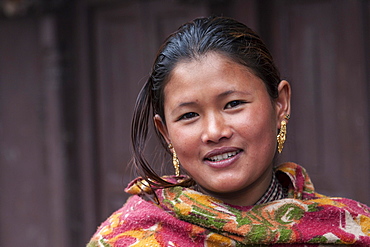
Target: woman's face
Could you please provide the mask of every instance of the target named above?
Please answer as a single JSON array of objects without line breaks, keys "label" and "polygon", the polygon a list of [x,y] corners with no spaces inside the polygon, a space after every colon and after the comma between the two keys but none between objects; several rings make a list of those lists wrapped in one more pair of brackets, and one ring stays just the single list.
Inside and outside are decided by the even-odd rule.
[{"label": "woman's face", "polygon": [[249,71],[246,67],[234,62],[225,56],[215,53],[209,53],[199,59],[179,63],[172,72],[168,82],[164,89],[164,110],[166,121],[166,126],[159,116],[155,116],[156,126],[163,135],[168,143],[172,143],[180,161],[181,165],[198,184],[203,191],[227,202],[237,205],[250,205],[257,201],[267,189],[271,180],[273,166],[272,162],[276,151],[276,137],[280,122],[289,111],[290,90],[287,81],[282,81],[279,86],[280,96],[276,101],[272,101],[262,80]]}]

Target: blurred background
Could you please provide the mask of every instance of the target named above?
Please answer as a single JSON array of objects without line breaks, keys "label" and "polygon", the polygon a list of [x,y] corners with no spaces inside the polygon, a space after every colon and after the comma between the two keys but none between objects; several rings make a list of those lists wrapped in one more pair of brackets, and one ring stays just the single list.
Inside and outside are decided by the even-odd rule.
[{"label": "blurred background", "polygon": [[[0,0],[0,246],[17,247],[21,246],[54,247],[84,246],[101,222],[124,203],[128,196],[123,191],[127,183],[136,176],[128,166],[131,152],[129,134],[133,106],[138,92],[148,75],[157,50],[165,37],[183,23],[198,16],[219,15],[230,16],[243,22],[258,32],[270,48],[283,77],[291,82],[293,93],[293,109],[288,127],[288,141],[281,161],[294,161],[307,168],[318,192],[329,195],[349,197],[370,205],[370,60],[370,0],[114,0]],[[156,153],[155,143],[151,142],[147,152]]]}]

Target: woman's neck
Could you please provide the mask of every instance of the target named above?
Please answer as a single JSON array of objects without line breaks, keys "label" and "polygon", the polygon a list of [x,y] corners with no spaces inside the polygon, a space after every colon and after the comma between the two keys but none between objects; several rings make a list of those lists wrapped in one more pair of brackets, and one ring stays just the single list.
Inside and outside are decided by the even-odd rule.
[{"label": "woman's neck", "polygon": [[241,190],[237,191],[224,193],[220,193],[208,190],[198,185],[198,190],[203,193],[211,196],[223,201],[228,204],[239,206],[250,206],[256,204],[269,188],[273,177],[273,173],[272,169],[268,169],[259,179],[245,188]]}]

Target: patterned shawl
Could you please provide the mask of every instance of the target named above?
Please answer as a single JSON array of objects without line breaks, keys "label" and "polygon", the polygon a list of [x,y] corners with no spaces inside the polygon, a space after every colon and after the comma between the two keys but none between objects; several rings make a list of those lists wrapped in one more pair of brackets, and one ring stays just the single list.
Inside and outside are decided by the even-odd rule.
[{"label": "patterned shawl", "polygon": [[143,199],[149,193],[141,179],[134,180],[125,191],[134,194],[121,209],[117,211],[100,226],[87,247],[160,246],[179,246],[183,247],[212,246],[261,246],[265,245],[280,246],[320,246],[333,245],[370,246],[370,208],[358,202],[349,199],[328,197],[315,193],[313,186],[307,174],[303,168],[293,163],[286,163],[276,168],[276,173],[279,180],[288,191],[288,198],[254,206],[239,207],[226,204],[219,200],[189,188],[175,187],[155,190],[159,203]]}]

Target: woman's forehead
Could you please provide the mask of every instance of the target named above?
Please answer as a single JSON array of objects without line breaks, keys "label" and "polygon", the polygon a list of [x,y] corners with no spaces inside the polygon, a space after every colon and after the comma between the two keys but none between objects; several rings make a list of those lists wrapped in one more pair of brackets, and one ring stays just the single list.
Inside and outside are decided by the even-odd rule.
[{"label": "woman's forehead", "polygon": [[258,89],[265,89],[265,87],[262,88],[263,83],[261,79],[250,72],[250,70],[243,65],[234,62],[227,57],[216,54],[210,54],[207,56],[196,60],[179,63],[172,73],[164,90],[164,97],[173,101],[178,101],[178,98],[194,98],[195,96],[204,95],[204,97],[212,95],[216,96],[221,95],[225,92],[237,91],[245,93],[250,91],[254,91]]}]

